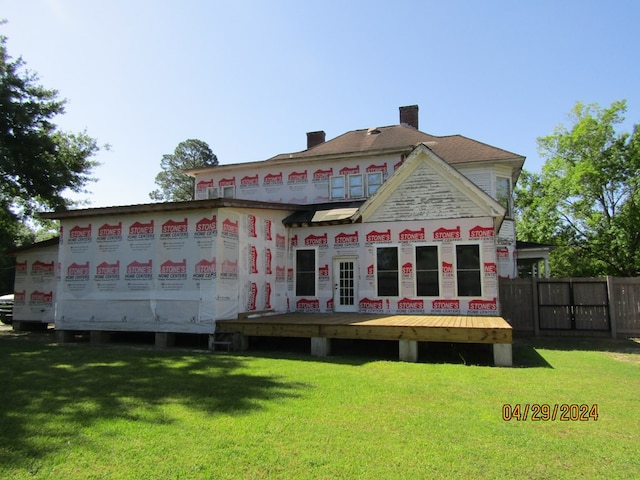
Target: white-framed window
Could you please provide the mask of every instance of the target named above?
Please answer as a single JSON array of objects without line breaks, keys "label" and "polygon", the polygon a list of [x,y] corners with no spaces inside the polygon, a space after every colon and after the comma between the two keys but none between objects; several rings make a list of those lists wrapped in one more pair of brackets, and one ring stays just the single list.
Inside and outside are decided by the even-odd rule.
[{"label": "white-framed window", "polygon": [[362,174],[354,174],[352,175],[348,175],[349,194],[349,198],[360,198],[364,197],[364,189],[363,178]]},{"label": "white-framed window", "polygon": [[316,296],[316,249],[297,249],[295,253],[295,296]]},{"label": "white-framed window", "polygon": [[330,199],[341,199],[345,198],[346,193],[345,182],[345,176],[331,176],[330,179]]},{"label": "white-framed window", "polygon": [[376,250],[376,271],[377,297],[392,297],[399,296],[399,283],[400,279],[398,249],[397,245],[387,247],[378,247]]},{"label": "white-framed window", "polygon": [[440,290],[439,252],[436,245],[415,246],[415,255],[416,295],[422,297],[436,297],[440,295]]},{"label": "white-framed window", "polygon": [[367,174],[367,196],[371,196],[383,183],[383,172],[373,172]]},{"label": "white-framed window", "polygon": [[228,198],[235,198],[235,186],[225,186],[223,187],[213,187],[207,189],[207,199]]},{"label": "white-framed window", "polygon": [[459,297],[478,297],[482,295],[482,273],[480,253],[480,244],[458,244],[456,247],[456,269],[457,293]]},{"label": "white-framed window", "polygon": [[496,198],[499,203],[507,210],[506,215],[509,219],[513,217],[512,200],[512,194],[511,179],[507,177],[502,177],[498,176],[496,179]]}]

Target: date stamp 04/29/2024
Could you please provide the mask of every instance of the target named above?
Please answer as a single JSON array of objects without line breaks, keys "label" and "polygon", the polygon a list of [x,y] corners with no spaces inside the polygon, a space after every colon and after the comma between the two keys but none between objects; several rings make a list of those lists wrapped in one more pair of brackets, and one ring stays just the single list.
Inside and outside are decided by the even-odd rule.
[{"label": "date stamp 04/29/2024", "polygon": [[545,421],[598,421],[598,404],[528,404],[503,404],[502,409],[502,419],[505,421]]}]

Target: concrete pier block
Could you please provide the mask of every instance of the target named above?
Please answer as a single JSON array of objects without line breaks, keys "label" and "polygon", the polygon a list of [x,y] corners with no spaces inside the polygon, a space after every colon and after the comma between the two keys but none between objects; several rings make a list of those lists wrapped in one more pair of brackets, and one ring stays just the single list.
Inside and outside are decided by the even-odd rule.
[{"label": "concrete pier block", "polygon": [[55,332],[55,336],[56,342],[61,343],[68,343],[73,341],[75,332],[71,330],[56,330]]},{"label": "concrete pier block", "polygon": [[104,344],[109,342],[110,338],[110,332],[104,331],[90,331],[90,344],[95,345]]},{"label": "concrete pier block", "polygon": [[155,332],[155,346],[161,348],[165,348],[170,347],[175,345],[175,334],[167,332]]},{"label": "concrete pier block", "polygon": [[311,355],[319,357],[325,357],[330,355],[331,346],[329,338],[317,337],[311,337]]},{"label": "concrete pier block", "polygon": [[497,366],[513,366],[512,355],[512,344],[506,343],[493,343],[493,348],[494,364]]},{"label": "concrete pier block", "polygon": [[399,360],[407,362],[414,362],[414,363],[418,361],[418,342],[413,340],[399,340]]}]

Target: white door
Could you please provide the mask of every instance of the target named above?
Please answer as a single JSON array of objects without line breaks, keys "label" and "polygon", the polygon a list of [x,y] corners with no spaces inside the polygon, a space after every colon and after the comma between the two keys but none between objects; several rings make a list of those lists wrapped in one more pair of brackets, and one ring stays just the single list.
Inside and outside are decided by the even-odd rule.
[{"label": "white door", "polygon": [[358,270],[356,257],[335,257],[333,263],[334,289],[334,312],[358,312],[357,296]]}]

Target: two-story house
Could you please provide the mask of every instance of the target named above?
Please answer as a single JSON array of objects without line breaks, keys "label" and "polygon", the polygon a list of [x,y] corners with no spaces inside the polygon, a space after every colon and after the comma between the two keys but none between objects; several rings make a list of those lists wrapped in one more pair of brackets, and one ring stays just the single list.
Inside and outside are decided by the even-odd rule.
[{"label": "two-story house", "polygon": [[[430,315],[499,315],[498,277],[516,277],[515,244],[511,191],[524,163],[524,157],[459,135],[439,137],[418,130],[418,106],[400,107],[400,124],[351,131],[326,142],[324,131],[307,133],[307,150],[279,155],[263,161],[191,170],[195,183],[194,201],[75,210],[46,215],[61,221],[54,299],[57,330],[84,330],[213,333],[216,321],[236,318],[239,313],[257,311],[326,313],[345,312]],[[16,309],[28,316],[31,310],[27,300]]]}]

